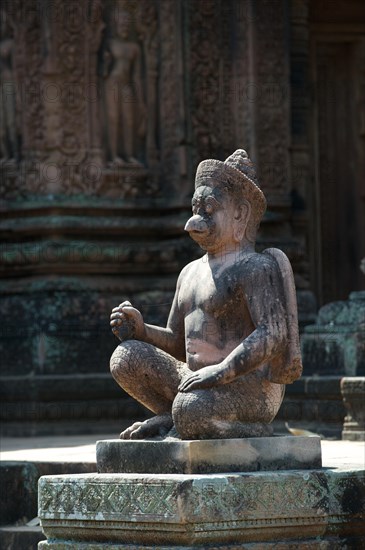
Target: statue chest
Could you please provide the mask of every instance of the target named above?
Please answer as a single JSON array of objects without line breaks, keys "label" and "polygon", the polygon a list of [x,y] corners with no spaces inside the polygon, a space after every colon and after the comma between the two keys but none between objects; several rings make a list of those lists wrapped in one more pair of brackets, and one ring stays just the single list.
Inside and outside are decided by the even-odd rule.
[{"label": "statue chest", "polygon": [[216,318],[235,317],[234,313],[239,309],[245,308],[245,303],[243,290],[241,286],[238,282],[234,272],[226,271],[220,274],[213,274],[208,268],[201,273],[193,273],[182,285],[179,297],[179,301],[184,310],[187,315],[198,310],[210,317]]}]

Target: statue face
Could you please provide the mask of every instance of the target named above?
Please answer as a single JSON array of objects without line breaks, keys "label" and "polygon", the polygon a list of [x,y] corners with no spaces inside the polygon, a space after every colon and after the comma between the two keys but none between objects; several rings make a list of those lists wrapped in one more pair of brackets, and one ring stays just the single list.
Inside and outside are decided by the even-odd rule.
[{"label": "statue face", "polygon": [[192,207],[193,215],[188,221],[185,226],[185,230],[188,231],[192,239],[197,242],[202,249],[213,253],[236,245],[236,241],[234,237],[234,224],[235,206],[231,197],[218,186],[208,184],[200,186],[195,190],[192,201]]},{"label": "statue face", "polygon": [[125,40],[129,37],[129,33],[131,28],[131,15],[127,12],[122,12],[118,13],[118,17],[116,22],[116,26],[117,34],[120,38]]}]

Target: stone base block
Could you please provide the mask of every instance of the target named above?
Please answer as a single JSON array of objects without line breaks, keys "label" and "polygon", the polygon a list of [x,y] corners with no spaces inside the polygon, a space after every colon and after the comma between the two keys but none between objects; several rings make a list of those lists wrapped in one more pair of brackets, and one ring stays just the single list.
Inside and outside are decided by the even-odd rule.
[{"label": "stone base block", "polygon": [[[45,476],[39,480],[39,514],[48,543],[40,543],[40,549],[65,550],[71,548],[93,550],[118,548],[127,550],[147,548],[170,549],[215,548],[226,549],[251,548],[319,548],[319,541],[337,540],[341,542],[352,536],[365,544],[365,483],[362,471],[320,470],[193,475],[125,474],[87,474],[68,476]],[[326,546],[321,544],[320,548],[342,548],[334,544]]]},{"label": "stone base block", "polygon": [[[112,545],[100,543],[92,544],[94,543],[77,544],[77,550],[196,550],[200,548],[200,550],[298,550],[356,550],[364,548],[364,539],[361,537],[346,537],[345,539],[340,537],[329,537],[321,540],[317,538],[304,541],[299,539],[290,541],[258,543],[236,544],[223,544],[204,546],[159,546],[152,545],[145,546],[130,544],[112,544]],[[63,543],[42,541],[38,546],[38,550],[70,550],[75,548],[72,543]]]},{"label": "stone base block", "polygon": [[142,473],[193,474],[279,470],[312,469],[322,467],[320,437],[307,437],[279,436],[277,437],[262,437],[238,439],[169,441],[154,441],[150,440],[132,441],[110,440],[98,441],[96,447],[98,473]]},{"label": "stone base block", "polygon": [[364,406],[365,398],[365,377],[346,377],[341,380],[341,390],[344,402],[347,410],[347,414],[344,420],[342,435],[342,440],[361,441],[365,441],[365,410]]}]

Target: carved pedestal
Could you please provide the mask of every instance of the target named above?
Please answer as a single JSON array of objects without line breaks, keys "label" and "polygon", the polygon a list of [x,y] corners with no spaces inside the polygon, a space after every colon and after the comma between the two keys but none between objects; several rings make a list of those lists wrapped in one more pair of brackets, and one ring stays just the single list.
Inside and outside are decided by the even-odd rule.
[{"label": "carved pedestal", "polygon": [[96,451],[98,472],[102,474],[107,473],[203,474],[226,472],[248,472],[276,470],[313,469],[322,467],[320,437],[296,437],[288,436],[276,437],[257,437],[237,439],[169,441],[103,440],[97,442]]},{"label": "carved pedestal", "polygon": [[329,303],[321,308],[318,315],[317,323],[306,327],[302,339],[302,348],[303,364],[306,374],[317,374],[322,375],[326,374],[352,376],[365,374],[365,291],[351,292],[348,300]]},{"label": "carved pedestal", "polygon": [[[342,399],[341,392],[349,396],[350,401],[345,403],[346,407],[352,408],[350,394],[341,383],[343,377],[353,377],[365,375],[365,291],[351,292],[348,300],[329,303],[322,307],[319,311],[316,324],[306,326],[301,339],[304,377],[287,388],[284,402],[278,417],[289,422],[290,426],[308,429],[327,436],[341,437],[343,422],[346,412]],[[359,382],[359,386],[353,396],[357,395],[362,382]],[[353,422],[348,419],[346,423]]]},{"label": "carved pedestal", "polygon": [[192,550],[197,547],[223,550],[248,548],[265,549],[294,547],[304,549],[321,547],[335,549],[343,548],[345,543],[353,543],[359,549],[363,543],[365,534],[363,510],[364,484],[361,472],[322,470],[304,471],[259,472],[251,473],[190,475],[164,474],[92,474],[69,476],[44,476],[39,483],[39,514],[47,541],[39,543],[39,550],[63,550],[76,547],[83,550],[137,550],[142,548],[150,550]]},{"label": "carved pedestal", "polygon": [[365,441],[365,410],[364,406],[365,400],[365,377],[359,377],[346,377],[341,380],[341,390],[345,406],[346,406],[347,412],[344,422],[342,434],[342,439],[356,441]]}]

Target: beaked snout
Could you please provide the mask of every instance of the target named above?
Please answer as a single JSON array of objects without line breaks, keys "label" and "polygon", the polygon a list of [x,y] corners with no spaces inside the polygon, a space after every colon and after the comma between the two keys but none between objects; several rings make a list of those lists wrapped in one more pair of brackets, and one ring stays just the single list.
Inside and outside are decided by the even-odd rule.
[{"label": "beaked snout", "polygon": [[187,221],[184,230],[188,232],[192,232],[195,231],[201,233],[205,232],[209,229],[206,222],[201,215],[194,215]]}]

